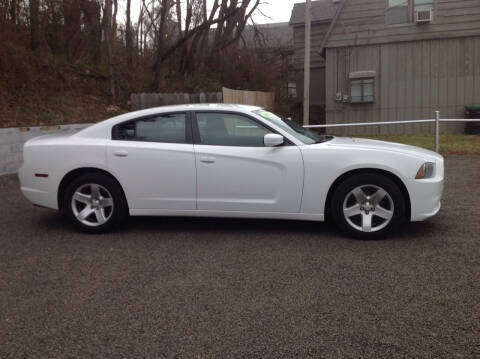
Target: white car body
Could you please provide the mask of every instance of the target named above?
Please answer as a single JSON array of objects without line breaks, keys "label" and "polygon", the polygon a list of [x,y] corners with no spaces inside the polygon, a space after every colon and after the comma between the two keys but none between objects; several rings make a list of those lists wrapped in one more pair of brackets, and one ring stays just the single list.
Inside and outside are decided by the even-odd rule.
[{"label": "white car body", "polygon": [[[336,137],[326,142],[307,145],[278,126],[253,112],[260,108],[250,106],[215,104],[200,104],[154,108],[125,114],[96,124],[72,135],[42,136],[28,141],[24,146],[24,162],[19,172],[22,192],[33,204],[59,210],[59,193],[62,181],[70,172],[85,168],[101,170],[113,176],[120,184],[125,194],[130,215],[193,216],[272,218],[304,220],[324,220],[329,192],[336,180],[353,171],[376,170],[395,178],[408,194],[408,211],[411,221],[423,221],[439,212],[443,186],[444,169],[442,156],[434,152],[411,146],[372,140]],[[142,116],[179,111],[206,111],[228,111],[252,117],[284,136],[293,145],[277,147],[214,146],[191,143],[164,143],[112,140],[112,126]],[[426,179],[415,179],[418,169],[426,162],[433,162],[437,166],[434,177]]]}]

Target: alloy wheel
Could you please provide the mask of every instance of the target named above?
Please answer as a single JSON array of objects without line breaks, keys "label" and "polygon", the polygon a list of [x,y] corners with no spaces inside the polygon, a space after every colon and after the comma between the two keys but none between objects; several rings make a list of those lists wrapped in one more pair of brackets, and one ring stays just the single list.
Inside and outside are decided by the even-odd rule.
[{"label": "alloy wheel", "polygon": [[366,184],[357,187],[350,191],[346,196],[343,203],[343,212],[345,219],[350,226],[359,231],[364,232],[376,232],[386,227],[392,219],[394,214],[394,203],[389,193],[384,189],[376,185]]},{"label": "alloy wheel", "polygon": [[107,222],[112,216],[114,207],[114,203],[112,195],[104,186],[93,183],[84,184],[77,188],[72,197],[71,204],[73,213],[77,220],[85,225],[92,227],[97,227]]}]

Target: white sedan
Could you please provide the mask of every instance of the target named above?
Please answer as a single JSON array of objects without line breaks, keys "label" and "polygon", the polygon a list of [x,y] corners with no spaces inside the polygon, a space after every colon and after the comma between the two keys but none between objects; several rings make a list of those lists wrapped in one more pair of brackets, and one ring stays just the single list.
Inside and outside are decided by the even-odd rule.
[{"label": "white sedan", "polygon": [[19,172],[22,193],[35,205],[64,211],[76,226],[87,232],[103,232],[120,223],[127,216],[189,216],[263,218],[320,221],[330,219],[348,235],[366,239],[382,236],[405,220],[422,221],[439,212],[443,189],[444,163],[440,154],[416,147],[371,140],[318,135],[289,120],[257,107],[239,105],[199,104],[153,108],[121,115],[91,126],[75,134],[40,136],[24,144],[24,162]]}]

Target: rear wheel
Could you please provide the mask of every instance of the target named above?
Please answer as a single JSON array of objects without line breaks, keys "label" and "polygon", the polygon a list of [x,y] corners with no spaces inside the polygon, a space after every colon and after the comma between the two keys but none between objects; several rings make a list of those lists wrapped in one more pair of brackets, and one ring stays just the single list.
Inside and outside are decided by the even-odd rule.
[{"label": "rear wheel", "polygon": [[63,206],[70,220],[80,229],[89,233],[99,233],[108,231],[121,222],[126,216],[128,212],[127,205],[122,190],[117,182],[108,176],[101,174],[94,173],[81,176],[72,182],[67,188],[64,198]]},{"label": "rear wheel", "polygon": [[398,225],[405,220],[405,200],[401,191],[397,184],[387,177],[377,174],[361,174],[350,177],[340,184],[335,191],[332,200],[332,217],[337,226],[348,235],[362,239],[375,239],[384,236]]}]

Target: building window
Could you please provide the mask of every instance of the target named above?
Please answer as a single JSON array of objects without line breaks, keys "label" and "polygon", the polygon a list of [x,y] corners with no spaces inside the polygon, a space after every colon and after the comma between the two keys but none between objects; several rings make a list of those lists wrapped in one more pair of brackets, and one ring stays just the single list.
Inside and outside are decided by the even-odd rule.
[{"label": "building window", "polygon": [[435,0],[387,0],[387,24],[404,24],[408,23],[415,22],[415,15],[417,11],[428,10],[434,10],[434,4]]},{"label": "building window", "polygon": [[425,10],[433,9],[434,5],[434,0],[414,0],[413,3],[413,8],[414,12],[418,11]]},{"label": "building window", "polygon": [[351,103],[363,103],[374,102],[374,78],[360,78],[356,79],[351,79],[351,88],[350,99]]},{"label": "building window", "polygon": [[387,15],[387,24],[401,24],[408,23],[409,19],[408,12],[409,4],[409,0],[387,0],[388,4]]},{"label": "building window", "polygon": [[297,96],[297,92],[296,83],[294,82],[288,82],[287,89],[289,99],[290,98],[296,98]]}]

